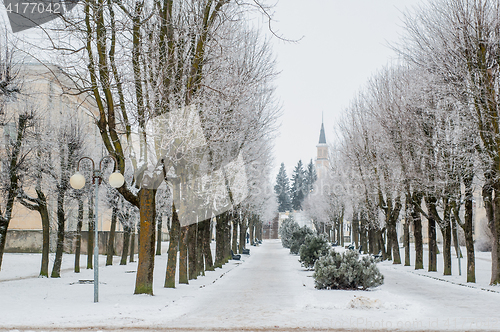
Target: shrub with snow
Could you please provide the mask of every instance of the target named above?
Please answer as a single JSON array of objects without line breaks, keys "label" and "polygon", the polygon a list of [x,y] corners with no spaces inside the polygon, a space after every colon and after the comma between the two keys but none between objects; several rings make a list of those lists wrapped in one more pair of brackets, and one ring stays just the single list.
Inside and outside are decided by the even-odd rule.
[{"label": "shrub with snow", "polygon": [[300,257],[300,261],[304,267],[309,268],[313,268],[315,263],[318,258],[322,256],[327,254],[330,247],[328,243],[327,237],[323,234],[319,235],[320,236],[308,235],[306,236],[304,244],[300,248],[299,253]]},{"label": "shrub with snow", "polygon": [[304,226],[293,232],[290,245],[290,252],[293,254],[299,254],[300,247],[305,243],[306,236],[309,235],[313,235],[313,231],[309,228],[306,226]]},{"label": "shrub with snow", "polygon": [[383,284],[384,278],[377,267],[373,258],[368,256],[364,256],[360,258],[358,252],[350,250],[340,254],[331,249],[327,255],[320,257],[316,262],[314,266],[315,271],[313,275],[315,282],[315,287],[319,289],[366,289],[376,287]]},{"label": "shrub with snow", "polygon": [[279,233],[283,247],[288,248],[290,248],[292,239],[292,236],[294,232],[300,229],[300,227],[297,222],[294,221],[292,217],[289,217],[289,218],[283,221],[279,229]]}]

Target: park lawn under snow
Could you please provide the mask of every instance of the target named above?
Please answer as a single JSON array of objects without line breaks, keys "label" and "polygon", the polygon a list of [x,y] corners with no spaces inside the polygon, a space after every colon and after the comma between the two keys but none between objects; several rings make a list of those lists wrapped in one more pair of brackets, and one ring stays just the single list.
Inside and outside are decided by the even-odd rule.
[{"label": "park lawn under snow", "polygon": [[[479,253],[476,261],[478,283],[471,288],[465,286],[465,260],[463,260],[463,276],[443,277],[441,265],[438,272],[414,271],[413,267],[396,266],[388,262],[379,263],[379,267],[385,278],[385,284],[371,291],[318,290],[314,288],[313,271],[308,271],[301,267],[297,256],[290,255],[278,240],[268,240],[258,247],[251,247],[251,256],[242,255],[242,261],[231,261],[222,268],[174,289],[163,288],[167,254],[156,256],[155,269],[154,296],[133,295],[137,262],[119,267],[117,258],[114,265],[100,268],[100,303],[93,303],[93,284],[80,284],[78,280],[93,279],[93,271],[85,269],[79,274],[72,273],[74,255],[64,255],[62,277],[58,279],[36,278],[40,262],[40,254],[5,254],[0,277],[0,328],[12,329],[82,327],[107,328],[133,327],[168,328],[172,327],[201,329],[210,328],[284,328],[301,327],[306,329],[319,328],[373,329],[396,328],[407,330],[500,330],[498,315],[500,299],[500,287],[487,286],[490,277],[489,254]],[[87,258],[82,255],[82,268]],[[453,260],[454,274],[457,263]],[[101,259],[102,266],[105,261],[104,255]],[[440,254],[437,261],[443,260]]]}]

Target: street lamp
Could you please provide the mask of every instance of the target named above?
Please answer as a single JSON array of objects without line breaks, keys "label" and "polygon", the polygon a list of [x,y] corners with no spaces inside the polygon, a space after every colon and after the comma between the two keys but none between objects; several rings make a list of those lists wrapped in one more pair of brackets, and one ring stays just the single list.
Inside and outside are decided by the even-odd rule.
[{"label": "street lamp", "polygon": [[[94,302],[98,302],[98,251],[98,191],[99,185],[102,181],[102,161],[106,158],[112,158],[115,163],[115,170],[117,166],[117,162],[116,158],[110,155],[106,155],[100,160],[98,169],[96,170],[94,160],[88,157],[83,157],[78,161],[76,173],[70,177],[70,185],[75,189],[82,189],[85,185],[85,178],[79,171],[80,162],[85,159],[89,159],[92,163],[92,168],[93,172],[92,181],[95,187],[95,195],[94,230]],[[112,187],[117,188],[121,187],[124,183],[124,176],[116,170],[116,171],[111,174],[109,178],[109,182]]]}]

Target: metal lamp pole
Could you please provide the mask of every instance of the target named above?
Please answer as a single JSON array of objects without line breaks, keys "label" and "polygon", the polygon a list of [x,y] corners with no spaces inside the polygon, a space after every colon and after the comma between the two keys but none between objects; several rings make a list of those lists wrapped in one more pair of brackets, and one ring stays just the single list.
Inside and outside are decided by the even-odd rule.
[{"label": "metal lamp pole", "polygon": [[98,240],[98,196],[99,185],[102,180],[100,169],[98,170],[94,169],[93,172],[94,196],[95,205],[94,210],[94,254],[93,252],[94,260],[94,303],[98,303],[99,276],[99,265],[98,257],[99,253]]},{"label": "metal lamp pole", "polygon": [[[83,157],[78,161],[77,168],[77,172],[70,179],[71,186],[75,189],[82,189],[85,185],[85,179],[83,175],[79,173],[79,168],[81,160],[87,159],[91,161],[93,173],[92,178],[92,182],[94,185],[94,198],[95,202],[94,213],[94,270],[94,303],[98,302],[99,278],[99,264],[98,257],[99,259],[98,232],[98,194],[99,186],[102,181],[102,161],[106,158],[112,158],[115,163],[115,170],[117,165],[117,161],[115,157],[108,155],[101,158],[98,169],[96,169],[94,161],[89,157]],[[118,172],[113,172],[110,177],[109,180],[110,185],[115,188],[118,188],[122,186],[124,182],[124,178],[122,174]]]}]

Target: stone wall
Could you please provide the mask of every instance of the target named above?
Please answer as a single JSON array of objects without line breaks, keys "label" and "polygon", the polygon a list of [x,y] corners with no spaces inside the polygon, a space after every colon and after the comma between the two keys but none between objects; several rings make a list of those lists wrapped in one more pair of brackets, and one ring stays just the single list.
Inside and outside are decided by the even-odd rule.
[{"label": "stone wall", "polygon": [[[5,252],[14,253],[41,253],[42,247],[42,230],[8,230],[5,249]],[[65,236],[64,251],[66,253],[74,253],[76,244],[76,236],[75,232],[66,232]],[[106,250],[109,237],[109,231],[99,231],[99,254],[106,254]],[[123,231],[116,231],[114,245],[116,255],[121,255],[123,244]],[[82,237],[81,254],[87,254],[87,247],[88,231],[81,231]],[[56,233],[51,231],[50,238],[50,251],[55,253],[56,245]],[[135,248],[134,252],[137,253],[137,235],[136,233]]]}]

